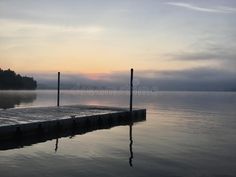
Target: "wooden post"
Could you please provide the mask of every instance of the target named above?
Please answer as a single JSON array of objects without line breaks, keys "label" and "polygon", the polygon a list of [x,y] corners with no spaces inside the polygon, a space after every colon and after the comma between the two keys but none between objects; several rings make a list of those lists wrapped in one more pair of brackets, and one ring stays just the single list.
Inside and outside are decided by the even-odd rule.
[{"label": "wooden post", "polygon": [[58,72],[58,80],[57,93],[57,105],[59,108],[60,104],[60,72]]},{"label": "wooden post", "polygon": [[130,112],[132,112],[132,108],[133,96],[133,68],[131,68],[131,72],[130,83]]},{"label": "wooden post", "polygon": [[130,86],[130,122],[129,129],[130,145],[129,143],[130,151],[129,164],[132,168],[133,166],[133,162],[132,164],[133,156],[133,151],[132,147],[133,143],[132,133],[133,117],[132,109],[134,108],[132,108],[133,104],[133,68],[131,68]]}]

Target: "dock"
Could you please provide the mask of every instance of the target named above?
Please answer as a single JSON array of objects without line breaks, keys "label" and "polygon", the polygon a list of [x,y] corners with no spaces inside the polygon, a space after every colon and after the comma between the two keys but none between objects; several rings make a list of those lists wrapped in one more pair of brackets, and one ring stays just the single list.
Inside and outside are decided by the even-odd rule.
[{"label": "dock", "polygon": [[[131,68],[130,73],[131,73],[130,82],[130,101],[129,108],[108,107],[102,106],[74,105],[60,106],[60,72],[58,72],[57,97],[57,106],[45,107],[14,108],[12,109],[0,109],[0,150],[4,150],[22,147],[26,145],[30,145],[39,142],[47,141],[48,140],[68,136],[73,136],[77,134],[81,134],[100,129],[110,128],[115,126],[124,125],[130,125],[130,135],[132,135],[132,127],[133,123],[146,120],[146,109],[138,109],[133,108],[133,68]],[[130,138],[130,139],[132,143],[132,138]]]},{"label": "dock", "polygon": [[[114,126],[124,125],[128,125],[133,123],[146,120],[146,109],[135,109],[135,108],[131,111],[127,108],[108,107],[100,106],[69,105],[67,106],[63,106],[41,107],[19,108],[8,109],[4,110],[0,110],[0,142],[7,141],[11,143],[12,140],[21,139],[21,140],[26,139],[30,137],[33,141],[40,137],[44,140],[49,138],[61,137],[70,134],[80,134],[99,129],[110,128]],[[6,149],[1,146],[0,149]]]}]

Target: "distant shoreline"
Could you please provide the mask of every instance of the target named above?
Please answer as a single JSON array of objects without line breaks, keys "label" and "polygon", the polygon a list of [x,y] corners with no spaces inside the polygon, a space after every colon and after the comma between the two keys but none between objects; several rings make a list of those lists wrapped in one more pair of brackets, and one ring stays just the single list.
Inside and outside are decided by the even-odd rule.
[{"label": "distant shoreline", "polygon": [[35,90],[37,87],[37,81],[32,77],[22,76],[19,74],[17,74],[13,71],[9,69],[7,70],[2,70],[0,67],[0,90],[22,90],[20,89],[29,90]]}]

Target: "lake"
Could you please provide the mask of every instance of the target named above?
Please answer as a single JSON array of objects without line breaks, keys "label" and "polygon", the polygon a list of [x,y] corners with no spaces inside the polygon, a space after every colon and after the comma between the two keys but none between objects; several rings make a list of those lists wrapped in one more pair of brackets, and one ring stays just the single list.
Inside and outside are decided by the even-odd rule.
[{"label": "lake", "polygon": [[[135,92],[134,97],[134,107],[147,108],[147,114],[146,121],[135,123],[132,127],[132,139],[134,143],[130,144],[130,135],[129,137],[130,126],[119,126],[108,129],[99,130],[80,135],[50,140],[42,143],[38,143],[16,149],[4,150],[0,151],[0,176],[3,177],[37,177],[92,176],[102,177],[109,176],[137,176],[190,177],[206,177],[210,176],[221,177],[236,177],[236,92]],[[61,105],[81,104],[125,107],[129,107],[129,93],[124,91],[62,91],[61,96]],[[0,107],[4,109],[16,107],[47,106],[51,106],[56,105],[56,91],[52,90],[48,91],[38,90],[36,91],[0,91]]]}]

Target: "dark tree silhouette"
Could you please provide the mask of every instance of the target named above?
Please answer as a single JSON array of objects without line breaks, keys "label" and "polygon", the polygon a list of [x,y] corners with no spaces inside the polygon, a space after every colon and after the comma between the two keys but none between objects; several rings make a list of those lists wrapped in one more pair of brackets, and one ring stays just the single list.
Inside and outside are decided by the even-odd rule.
[{"label": "dark tree silhouette", "polygon": [[37,82],[31,77],[22,76],[9,69],[8,70],[4,70],[0,69],[0,90],[7,89],[5,90],[10,89],[17,90],[21,89],[32,90],[37,88]]}]

